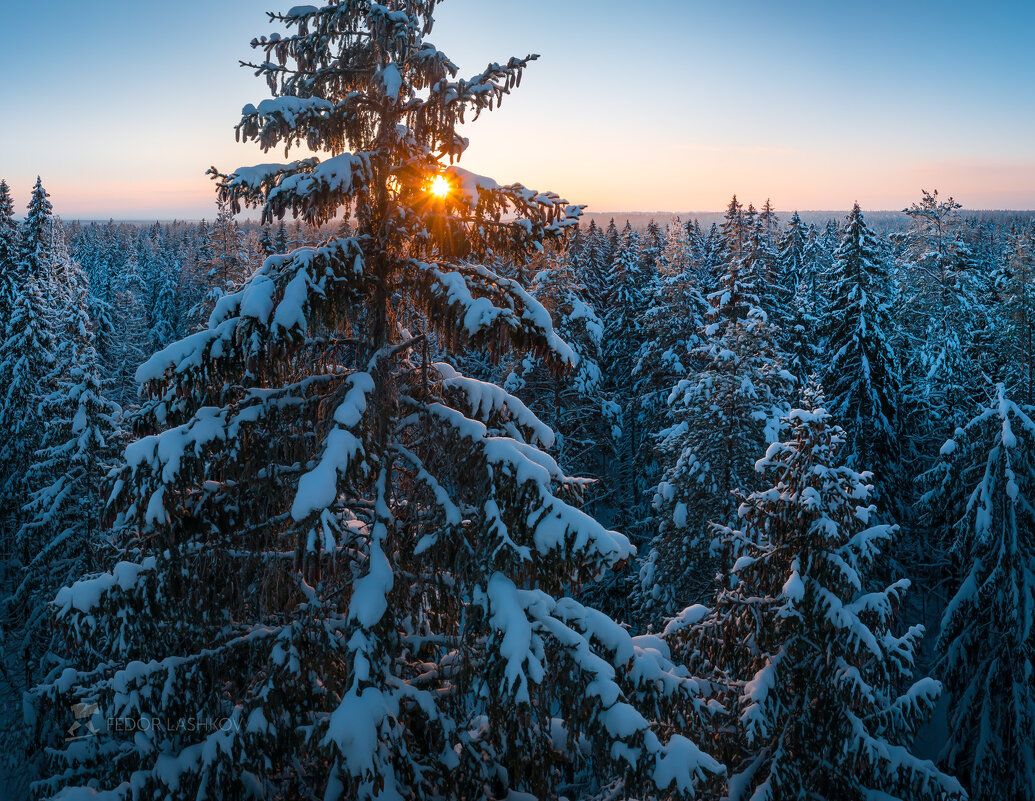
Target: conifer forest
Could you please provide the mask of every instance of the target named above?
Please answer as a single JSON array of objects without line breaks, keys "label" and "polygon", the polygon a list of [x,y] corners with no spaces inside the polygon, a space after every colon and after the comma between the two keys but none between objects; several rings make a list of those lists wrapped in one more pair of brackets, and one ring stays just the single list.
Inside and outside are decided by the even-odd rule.
[{"label": "conifer forest", "polygon": [[209,221],[93,222],[65,217],[44,176],[30,188],[0,183],[0,798],[66,801],[720,801],[1033,801],[1035,793],[1035,213],[972,210],[932,185],[895,213],[865,213],[848,188],[837,215],[783,211],[766,197],[731,196],[722,213],[637,221],[598,218],[550,188],[501,183],[462,167],[472,117],[504,115],[535,55],[506,59],[472,74],[432,44],[436,0],[329,0],[269,14],[266,34],[252,41],[257,104],[244,107],[235,135],[268,151],[268,164],[213,170]]}]

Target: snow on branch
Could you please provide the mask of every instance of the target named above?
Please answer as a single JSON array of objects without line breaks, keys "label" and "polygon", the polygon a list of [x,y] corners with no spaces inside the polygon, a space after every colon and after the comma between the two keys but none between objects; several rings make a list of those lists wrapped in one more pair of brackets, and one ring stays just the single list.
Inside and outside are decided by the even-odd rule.
[{"label": "snow on branch", "polygon": [[537,224],[544,226],[544,234],[557,235],[577,225],[582,216],[583,206],[573,205],[553,192],[541,192],[527,188],[520,184],[501,185],[493,179],[466,170],[455,165],[445,168],[444,174],[468,209],[487,215],[498,222],[507,214],[512,212],[518,217],[508,223],[532,235]]},{"label": "snow on branch", "polygon": [[100,604],[104,596],[117,587],[123,591],[129,591],[135,587],[141,574],[155,571],[156,561],[154,556],[146,558],[139,563],[123,561],[118,563],[111,571],[89,578],[81,579],[70,586],[61,588],[52,602],[57,616],[61,618],[74,609],[81,613],[92,613]]},{"label": "snow on branch", "polygon": [[471,343],[493,350],[516,346],[546,358],[556,367],[562,368],[577,365],[578,357],[570,346],[556,333],[549,313],[537,300],[515,281],[501,277],[482,265],[460,264],[454,267],[411,261],[417,277],[424,283],[427,312],[455,337],[459,331]]},{"label": "snow on branch", "polygon": [[463,376],[447,363],[437,362],[433,366],[442,378],[442,388],[458,390],[466,400],[472,414],[481,421],[488,423],[493,415],[506,411],[509,416],[523,432],[527,432],[531,435],[528,440],[530,444],[538,444],[548,448],[554,445],[555,438],[552,429],[544,423],[518,398],[497,385]]},{"label": "snow on branch", "polygon": [[291,509],[293,519],[300,522],[313,514],[332,506],[338,495],[338,476],[367,472],[363,458],[365,452],[361,440],[354,432],[362,420],[367,409],[369,396],[374,390],[376,383],[369,373],[352,373],[347,382],[349,389],[333,414],[335,425],[325,438],[323,452],[315,466],[300,478]]},{"label": "snow on branch", "polygon": [[221,174],[214,167],[208,172],[219,181],[219,198],[229,204],[236,214],[243,206],[263,208],[263,222],[283,218],[288,211],[314,224],[320,224],[335,216],[341,207],[347,208],[354,197],[371,180],[371,162],[369,153],[343,153],[323,160],[313,157],[282,165],[268,164],[240,168],[229,174]]},{"label": "snow on branch", "polygon": [[692,704],[697,702],[702,688],[681,674],[657,649],[640,647],[618,624],[570,599],[556,600],[542,591],[520,589],[502,573],[495,573],[489,580],[481,600],[500,639],[498,649],[505,662],[500,692],[512,696],[519,705],[530,703],[532,686],[542,683],[551,667],[551,656],[560,661],[560,654],[585,683],[586,719],[580,724],[587,737],[598,741],[614,763],[633,769],[647,764],[648,779],[660,792],[675,788],[684,793],[691,792],[710,777],[724,773],[723,765],[678,734],[663,744],[645,717],[632,704],[623,686],[628,674],[660,687],[664,696],[682,692]]},{"label": "snow on branch", "polygon": [[420,408],[445,429],[470,444],[464,455],[475,461],[465,466],[464,470],[474,470],[477,463],[481,462],[481,472],[487,469],[496,492],[514,492],[508,487],[522,487],[526,493],[527,512],[525,516],[532,531],[532,543],[517,543],[517,553],[527,555],[527,547],[531,544],[542,557],[558,551],[568,555],[575,553],[583,555],[598,570],[605,569],[631,557],[636,549],[622,534],[606,529],[592,517],[556,497],[553,492],[553,485],[580,486],[581,481],[567,477],[552,457],[533,446],[509,437],[489,436],[485,425],[441,403],[420,404],[411,399],[410,403]]},{"label": "snow on branch", "polygon": [[319,247],[299,248],[287,254],[270,256],[242,289],[221,297],[209,319],[209,327],[171,344],[154,354],[136,370],[137,383],[147,383],[192,373],[215,360],[230,360],[246,348],[245,356],[253,355],[256,348],[266,348],[299,339],[308,329],[308,318],[315,302],[324,301],[331,290],[352,293],[357,292],[364,272],[362,251],[357,239],[347,237],[332,240]]}]

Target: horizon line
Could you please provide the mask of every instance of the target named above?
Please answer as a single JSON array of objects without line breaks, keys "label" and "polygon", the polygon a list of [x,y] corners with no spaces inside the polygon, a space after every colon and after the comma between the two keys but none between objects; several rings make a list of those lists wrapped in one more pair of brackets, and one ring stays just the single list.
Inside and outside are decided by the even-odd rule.
[{"label": "horizon line", "polygon": [[[65,217],[55,212],[55,217],[70,223],[105,223],[109,222],[150,224],[179,222],[194,223],[213,220],[216,215],[195,217],[179,216],[153,217],[121,217],[113,215],[106,215],[95,217]],[[726,209],[672,211],[668,210],[623,210],[619,211],[607,210],[599,211],[584,209],[584,214],[598,216],[649,215],[679,217],[687,215],[724,214]],[[774,214],[793,214],[848,213],[851,208],[839,208],[810,209],[806,208],[788,209],[773,209]],[[965,208],[959,209],[962,215],[991,212],[1035,214],[1035,209],[1023,208]],[[906,209],[879,208],[863,209],[869,213],[889,213],[902,214],[906,213]],[[246,222],[261,222],[258,218],[238,214],[234,218],[242,218]],[[285,219],[270,224],[289,224],[299,221],[297,218]],[[19,215],[15,219],[22,220],[25,215]]]}]

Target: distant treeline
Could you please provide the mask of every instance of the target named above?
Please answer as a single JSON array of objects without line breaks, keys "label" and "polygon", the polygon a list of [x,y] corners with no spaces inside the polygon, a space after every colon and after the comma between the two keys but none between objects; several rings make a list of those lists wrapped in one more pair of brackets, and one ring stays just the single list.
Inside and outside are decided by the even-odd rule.
[{"label": "distant treeline", "polygon": [[[583,214],[584,226],[594,220],[599,227],[606,227],[612,218],[620,226],[627,220],[635,230],[644,230],[652,220],[662,224],[677,218],[685,222],[695,220],[703,227],[722,222],[725,211],[693,211],[679,212],[665,211],[647,212],[605,211],[599,212],[589,209]],[[991,225],[1000,225],[1006,227],[1026,225],[1035,219],[1035,210],[963,210],[960,214],[964,226],[983,227]],[[874,229],[884,232],[903,232],[909,229],[911,217],[903,211],[883,210],[866,211],[866,220]],[[846,210],[823,210],[797,211],[802,223],[822,226],[832,219],[839,225],[850,212]],[[780,219],[788,219],[795,212],[789,211],[776,211]]]}]

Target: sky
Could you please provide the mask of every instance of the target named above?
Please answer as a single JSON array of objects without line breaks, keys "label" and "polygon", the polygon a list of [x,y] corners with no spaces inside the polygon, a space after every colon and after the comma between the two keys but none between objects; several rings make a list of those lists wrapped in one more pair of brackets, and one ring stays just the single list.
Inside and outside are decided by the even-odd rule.
[{"label": "sky", "polygon": [[[595,211],[718,210],[734,194],[759,204],[769,197],[777,209],[844,209],[857,200],[867,209],[900,209],[918,199],[922,188],[953,195],[968,208],[1035,208],[1035,47],[1035,1],[788,0],[784,2],[676,0],[447,0],[439,7],[431,40],[469,75],[512,55],[541,54],[502,107],[464,128],[472,142],[462,166],[501,180],[554,191]],[[233,140],[241,107],[269,96],[265,83],[237,62],[251,57],[250,38],[271,30],[263,11],[281,6],[254,0],[53,0],[45,5],[4,1],[0,7],[6,33],[0,51],[0,169],[22,207],[39,173],[58,213],[67,219],[154,219],[214,217],[214,186],[204,171],[213,164],[224,170],[279,158]]]}]

